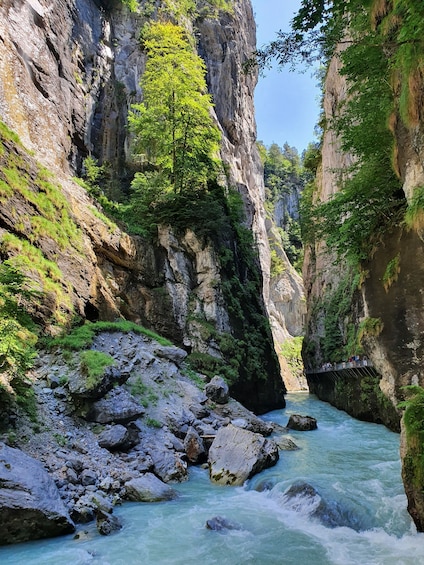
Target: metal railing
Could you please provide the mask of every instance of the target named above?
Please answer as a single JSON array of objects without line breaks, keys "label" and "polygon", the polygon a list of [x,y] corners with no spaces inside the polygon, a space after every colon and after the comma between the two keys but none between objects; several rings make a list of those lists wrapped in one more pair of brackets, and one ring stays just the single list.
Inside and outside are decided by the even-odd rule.
[{"label": "metal railing", "polygon": [[369,360],[365,359],[364,360],[350,361],[338,363],[326,363],[318,368],[310,368],[305,370],[306,374],[312,374],[329,372],[340,371],[347,369],[351,369],[367,367],[373,367],[373,363]]}]

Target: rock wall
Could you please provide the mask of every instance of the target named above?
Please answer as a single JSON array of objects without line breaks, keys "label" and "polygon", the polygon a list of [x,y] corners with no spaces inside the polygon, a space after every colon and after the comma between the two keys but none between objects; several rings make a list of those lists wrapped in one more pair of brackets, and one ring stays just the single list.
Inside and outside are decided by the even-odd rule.
[{"label": "rock wall", "polygon": [[[338,323],[345,330],[349,322],[357,330],[361,321],[368,319],[379,319],[379,331],[365,333],[362,338],[363,349],[377,371],[378,389],[373,386],[372,395],[384,395],[384,402],[369,412],[373,419],[396,429],[402,413],[396,406],[405,398],[404,385],[424,385],[423,364],[424,360],[423,333],[424,316],[423,285],[424,246],[422,213],[418,212],[408,228],[405,223],[389,226],[372,256],[362,269],[362,279],[358,288],[352,295],[348,315]],[[308,304],[308,321],[304,355],[306,364],[310,370],[326,362],[320,344],[324,334],[324,321],[328,313],[320,301],[328,289],[336,288],[348,268],[344,265],[334,265],[332,256],[321,241],[308,249],[305,261],[305,280]],[[411,205],[421,194],[424,176],[423,160],[424,150],[422,122],[417,121],[407,126],[393,115],[391,127],[394,135],[394,149],[393,165],[400,178],[406,201]],[[337,179],[333,171],[345,168],[352,162],[350,156],[341,153],[339,141],[329,129],[324,136],[322,155],[322,166],[317,179],[316,201],[327,201],[337,189]],[[315,384],[313,390],[320,396],[320,389],[326,389],[321,396],[355,415],[357,397],[367,392],[362,383],[355,394],[349,395],[349,388],[341,377]],[[330,64],[325,85],[324,110],[328,124],[337,112],[338,105],[346,96],[346,83],[339,73],[339,63],[336,57]],[[409,466],[403,474],[409,504],[408,508],[418,528],[422,529],[424,521],[420,478],[412,475]],[[402,428],[402,456],[404,468],[416,454],[416,446],[412,446],[409,453],[407,439]],[[386,276],[389,262],[394,262],[396,267],[390,277]]]},{"label": "rock wall", "polygon": [[[254,115],[254,90],[257,79],[256,75],[244,72],[243,66],[256,47],[255,23],[250,0],[235,0],[233,15],[225,15],[219,20],[205,20],[198,23],[200,33],[199,52],[204,59],[208,69],[207,81],[214,100],[216,117],[223,133],[221,157],[228,166],[228,183],[237,188],[244,198],[247,224],[254,232],[263,279],[263,295],[285,386],[290,390],[305,389],[305,381],[294,374],[281,354],[281,345],[288,337],[302,335],[306,307],[301,279],[290,264],[279,238],[265,214],[265,190],[263,178],[263,169],[256,143],[256,125]],[[270,241],[275,241],[278,254],[285,266],[284,273],[275,277],[271,277]]]},{"label": "rock wall", "polygon": [[[70,204],[73,219],[81,231],[82,249],[73,243],[61,250],[52,240],[35,242],[47,258],[56,261],[61,270],[61,284],[64,292],[70,294],[70,303],[62,309],[90,319],[112,319],[122,316],[146,325],[188,348],[218,355],[220,351],[204,341],[201,330],[192,320],[200,313],[219,332],[232,332],[220,285],[220,267],[213,248],[201,242],[190,232],[178,240],[168,228],[160,228],[157,242],[152,244],[136,237],[130,237],[117,227],[106,222],[85,192],[71,180],[71,175],[80,173],[84,157],[90,155],[111,166],[123,184],[128,183],[136,165],[130,156],[126,117],[130,105],[141,99],[139,80],[146,62],[139,48],[138,35],[144,17],[129,12],[121,3],[92,0],[60,0],[53,5],[45,0],[8,0],[0,5],[0,117],[19,137],[34,158],[18,147],[9,148],[31,168],[38,169],[37,162],[49,168],[58,180]],[[198,22],[199,52],[205,59],[208,70],[208,84],[214,99],[216,119],[223,133],[221,156],[228,169],[228,183],[239,190],[244,199],[247,226],[253,230],[258,248],[258,266],[263,272],[263,297],[259,299],[259,311],[265,314],[270,307],[269,273],[270,257],[263,210],[264,191],[261,166],[255,143],[256,135],[253,106],[253,92],[257,77],[244,74],[242,66],[255,47],[255,27],[250,0],[234,0],[234,13],[221,15],[219,20],[205,19]],[[267,364],[272,391],[262,408],[281,407],[284,388],[272,350],[273,344],[269,336],[263,336],[271,342]],[[21,225],[1,206],[1,236],[10,233],[26,240],[31,239],[31,222]],[[14,203],[29,217],[33,212],[19,193],[13,195]]]}]

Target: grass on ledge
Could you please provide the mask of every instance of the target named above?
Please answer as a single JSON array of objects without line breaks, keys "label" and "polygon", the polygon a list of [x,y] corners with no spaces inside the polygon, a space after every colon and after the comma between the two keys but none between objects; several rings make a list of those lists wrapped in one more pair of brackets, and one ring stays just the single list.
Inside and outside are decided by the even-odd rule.
[{"label": "grass on ledge", "polygon": [[61,347],[68,350],[79,351],[90,347],[96,335],[102,332],[117,332],[128,333],[133,332],[139,335],[143,335],[156,341],[163,346],[173,346],[172,342],[150,330],[130,321],[123,320],[118,322],[101,321],[92,323],[88,321],[82,326],[76,328],[66,335],[54,338],[48,343],[52,347]]}]

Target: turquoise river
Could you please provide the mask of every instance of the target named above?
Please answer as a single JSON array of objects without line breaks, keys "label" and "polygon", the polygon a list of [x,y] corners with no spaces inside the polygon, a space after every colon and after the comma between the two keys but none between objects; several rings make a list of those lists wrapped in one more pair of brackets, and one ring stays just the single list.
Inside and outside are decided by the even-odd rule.
[{"label": "turquoise river", "polygon": [[[0,548],[0,564],[5,565],[230,565],[417,565],[424,562],[424,534],[418,534],[406,510],[406,500],[400,476],[399,436],[378,425],[357,421],[311,395],[298,393],[287,395],[287,409],[266,414],[263,418],[285,425],[291,413],[310,415],[318,419],[318,429],[310,432],[293,432],[289,435],[301,449],[281,452],[278,464],[256,476],[243,487],[220,487],[210,484],[206,469],[192,468],[189,482],[175,486],[181,496],[175,501],[156,504],[128,503],[114,509],[124,525],[121,531],[108,537],[98,536],[94,525],[80,527],[83,535],[78,540],[72,536]],[[289,499],[284,493],[295,481],[303,481],[314,487],[320,496],[298,496]],[[343,525],[338,526],[314,515],[321,500],[341,518]],[[235,529],[214,532],[205,527],[206,521],[215,516],[223,517],[234,525]]]}]

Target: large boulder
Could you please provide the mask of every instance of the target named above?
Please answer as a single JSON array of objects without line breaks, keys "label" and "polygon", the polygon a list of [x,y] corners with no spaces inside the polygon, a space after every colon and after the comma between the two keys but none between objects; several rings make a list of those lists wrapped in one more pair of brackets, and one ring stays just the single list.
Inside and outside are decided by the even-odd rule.
[{"label": "large boulder", "polygon": [[209,451],[208,461],[211,480],[216,483],[226,485],[242,485],[246,480],[267,467],[275,465],[279,457],[277,445],[271,440],[266,439],[262,435],[231,425],[219,429]]},{"label": "large boulder", "polygon": [[[277,425],[273,423],[266,422],[257,416],[237,401],[231,398],[230,398],[226,404],[224,405],[217,404],[214,408],[214,413],[230,420],[234,424],[254,432],[265,436],[269,436],[273,432]],[[239,425],[242,421],[246,422],[242,425]]]},{"label": "large boulder", "polygon": [[127,391],[122,388],[118,388],[112,390],[102,399],[92,403],[84,416],[89,421],[106,424],[108,423],[125,424],[135,420],[145,413],[144,407]]},{"label": "large boulder", "polygon": [[56,536],[73,532],[75,527],[63,503],[60,498],[58,490],[53,480],[47,473],[41,463],[28,456],[21,451],[0,443],[0,545],[9,544],[37,539]]},{"label": "large boulder", "polygon": [[181,447],[184,451],[184,447],[178,439],[171,433],[167,430],[158,430],[154,433],[147,432],[143,434],[141,447],[150,458],[152,462],[152,469],[156,476],[166,483],[171,482],[180,482],[184,481],[188,478],[187,467],[187,463],[184,452],[179,450]]},{"label": "large boulder", "polygon": [[179,368],[188,355],[186,351],[175,346],[163,346],[154,348],[154,354],[158,357],[168,360],[175,363]]},{"label": "large boulder", "polygon": [[316,519],[328,528],[345,527],[349,527],[356,531],[361,531],[373,527],[367,520],[365,516],[361,517],[347,507],[342,506],[341,504],[334,500],[327,501],[323,499],[316,489],[308,483],[301,481],[297,481],[288,488],[284,493],[283,497],[284,505],[298,512],[303,512],[308,513],[311,517]]},{"label": "large boulder", "polygon": [[205,386],[205,393],[208,398],[212,401],[218,404],[226,404],[229,400],[229,388],[227,384],[223,378],[219,376],[214,376],[209,383]]},{"label": "large boulder", "polygon": [[131,427],[127,428],[120,424],[111,427],[100,434],[98,438],[98,444],[102,447],[112,452],[115,451],[127,451],[136,445],[139,441],[139,435],[136,427]]},{"label": "large boulder", "polygon": [[68,384],[69,391],[73,398],[78,401],[85,400],[96,400],[101,398],[117,384],[122,384],[128,379],[129,375],[128,373],[122,373],[116,366],[109,366],[104,369],[102,374],[96,378],[89,378],[81,372],[76,372],[70,376]]},{"label": "large boulder", "polygon": [[304,416],[296,414],[290,416],[288,421],[287,428],[299,431],[308,431],[312,430],[317,429],[317,420],[310,416]]},{"label": "large boulder", "polygon": [[135,478],[125,483],[125,497],[127,500],[139,502],[155,502],[171,500],[177,497],[176,491],[167,485],[153,474],[151,473],[146,473],[139,478]]}]

